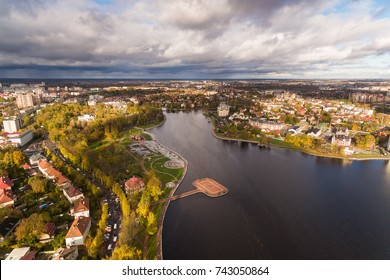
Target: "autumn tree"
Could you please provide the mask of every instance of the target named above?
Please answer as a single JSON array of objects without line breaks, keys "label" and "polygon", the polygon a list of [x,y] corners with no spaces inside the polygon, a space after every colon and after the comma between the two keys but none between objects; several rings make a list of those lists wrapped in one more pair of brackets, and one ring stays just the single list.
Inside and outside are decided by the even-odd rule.
[{"label": "autumn tree", "polygon": [[93,239],[88,245],[87,247],[89,256],[93,258],[97,258],[99,251],[102,246],[103,242],[103,238],[106,225],[108,218],[108,205],[104,204],[102,208],[102,212],[100,220],[98,224],[98,228],[96,236]]},{"label": "autumn tree", "polygon": [[132,244],[131,243],[135,235],[138,233],[137,228],[137,222],[136,215],[134,211],[132,211],[128,217],[129,218],[123,219],[118,241],[119,242],[119,246]]},{"label": "autumn tree", "polygon": [[356,144],[358,147],[365,148],[371,148],[375,146],[375,138],[373,135],[369,134],[365,135],[360,135],[356,136]]},{"label": "autumn tree", "polygon": [[121,245],[123,246],[116,247],[111,257],[111,260],[140,260],[142,256],[142,251],[138,249],[135,247],[131,247],[128,245]]},{"label": "autumn tree", "polygon": [[153,212],[149,212],[147,219],[147,231],[149,235],[152,235],[156,233],[157,231],[157,222],[155,214]]},{"label": "autumn tree", "polygon": [[151,172],[150,177],[149,175],[149,180],[146,186],[146,189],[149,193],[151,197],[155,202],[158,201],[159,198],[163,192],[162,191],[160,185],[161,187],[161,183],[160,181],[156,176],[154,172]]},{"label": "autumn tree", "polygon": [[146,219],[147,217],[149,212],[150,202],[150,196],[147,191],[144,191],[142,194],[141,199],[136,210],[137,214],[141,217],[139,218]]},{"label": "autumn tree", "polygon": [[22,151],[18,150],[15,150],[12,154],[13,161],[15,165],[20,166],[26,162],[26,158]]},{"label": "autumn tree", "polygon": [[7,217],[11,217],[18,218],[22,217],[22,212],[20,210],[7,207],[3,207],[5,208],[0,208],[0,222],[1,222]]},{"label": "autumn tree", "polygon": [[43,216],[40,214],[35,213],[25,219],[22,219],[19,226],[17,227],[15,232],[16,238],[18,242],[23,243],[25,242],[31,245],[35,243],[39,238],[44,231],[45,229],[45,225]]},{"label": "autumn tree", "polygon": [[28,182],[31,187],[32,187],[32,191],[35,193],[41,193],[45,192],[47,185],[47,180],[41,175],[37,175],[31,178],[30,178]]}]

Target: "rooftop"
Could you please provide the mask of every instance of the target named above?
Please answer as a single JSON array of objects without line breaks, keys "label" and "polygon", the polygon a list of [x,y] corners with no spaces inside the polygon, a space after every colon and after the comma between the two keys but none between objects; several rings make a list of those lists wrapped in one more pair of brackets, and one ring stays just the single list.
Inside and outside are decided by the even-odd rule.
[{"label": "rooftop", "polygon": [[7,260],[19,260],[23,258],[30,250],[30,247],[24,247],[20,248],[17,248],[13,249],[9,255],[6,259]]},{"label": "rooftop", "polygon": [[131,189],[136,188],[140,186],[144,186],[144,182],[142,180],[135,176],[133,176],[133,177],[125,182],[125,186],[127,189]]},{"label": "rooftop", "polygon": [[74,213],[78,213],[82,212],[87,211],[90,209],[89,204],[89,200],[90,199],[82,197],[84,198],[80,198],[75,202],[74,207]]},{"label": "rooftop", "polygon": [[88,217],[82,217],[84,216],[76,218],[70,227],[65,237],[65,238],[82,237],[87,231],[90,224],[91,219]]},{"label": "rooftop", "polygon": [[65,190],[66,193],[70,198],[75,197],[81,195],[83,195],[83,193],[73,186],[71,186]]}]

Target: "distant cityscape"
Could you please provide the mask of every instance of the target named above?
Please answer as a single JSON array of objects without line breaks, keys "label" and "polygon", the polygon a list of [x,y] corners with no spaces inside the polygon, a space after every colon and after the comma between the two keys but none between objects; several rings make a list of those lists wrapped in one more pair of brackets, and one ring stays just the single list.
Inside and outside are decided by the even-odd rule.
[{"label": "distant cityscape", "polygon": [[186,169],[185,159],[154,141],[147,129],[164,123],[164,112],[201,110],[213,125],[212,135],[225,140],[256,143],[261,149],[276,146],[300,151],[318,156],[340,158],[348,160],[390,160],[390,81],[288,80],[175,80],[137,81],[95,80],[87,81],[55,80],[35,83],[18,83],[3,81],[0,85],[0,102],[2,130],[0,137],[0,215],[0,258],[7,259],[161,259],[161,229],[165,211],[176,187],[180,184]]}]

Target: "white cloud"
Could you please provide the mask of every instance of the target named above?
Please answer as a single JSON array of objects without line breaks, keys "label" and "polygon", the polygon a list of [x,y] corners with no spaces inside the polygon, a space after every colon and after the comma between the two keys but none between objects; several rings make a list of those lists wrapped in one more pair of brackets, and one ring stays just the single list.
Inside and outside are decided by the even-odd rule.
[{"label": "white cloud", "polygon": [[24,5],[1,1],[0,36],[0,75],[8,75],[20,65],[28,76],[29,68],[34,69],[49,65],[54,72],[55,67],[70,67],[69,76],[74,71],[87,75],[96,74],[101,67],[101,75],[111,76],[116,74],[153,73],[159,68],[158,75],[180,77],[180,69],[185,69],[185,75],[203,76],[208,77],[208,73],[222,77],[263,77],[284,75],[288,77],[297,75],[322,77],[323,71],[328,75],[353,75],[354,66],[358,75],[380,72],[380,67],[373,63],[366,64],[367,60],[375,61],[390,52],[390,41],[387,34],[390,29],[390,18],[376,16],[381,8],[368,1],[326,2],[322,1],[220,0],[164,1],[160,0],[130,1],[119,0],[107,5],[101,6],[88,0],[76,1],[42,1],[38,2],[23,0]]}]

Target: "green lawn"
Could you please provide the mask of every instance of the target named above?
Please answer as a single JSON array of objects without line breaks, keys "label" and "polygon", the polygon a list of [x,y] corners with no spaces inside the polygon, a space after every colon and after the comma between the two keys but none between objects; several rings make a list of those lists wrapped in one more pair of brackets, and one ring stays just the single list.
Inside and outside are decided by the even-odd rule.
[{"label": "green lawn", "polygon": [[276,139],[272,139],[271,144],[276,146],[281,147],[293,149],[298,149],[297,147],[290,143],[288,143],[284,141]]},{"label": "green lawn", "polygon": [[166,183],[171,182],[177,182],[181,177],[183,173],[184,169],[182,168],[176,169],[172,169],[164,167],[164,163],[170,160],[170,159],[160,154],[155,156],[150,157],[150,160],[145,160],[145,167],[149,170],[153,170],[164,186],[165,186]]}]

